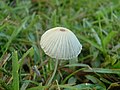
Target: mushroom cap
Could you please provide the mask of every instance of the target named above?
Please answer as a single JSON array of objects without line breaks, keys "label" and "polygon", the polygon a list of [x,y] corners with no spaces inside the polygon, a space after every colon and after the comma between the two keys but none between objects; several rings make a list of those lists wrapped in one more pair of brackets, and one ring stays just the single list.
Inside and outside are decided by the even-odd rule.
[{"label": "mushroom cap", "polygon": [[40,43],[41,47],[46,54],[51,57],[57,59],[62,59],[66,60],[71,59],[77,57],[80,53],[82,49],[82,46],[75,35],[74,34],[73,32],[66,28],[60,27],[57,27],[50,29],[45,32],[41,37],[41,39]]}]

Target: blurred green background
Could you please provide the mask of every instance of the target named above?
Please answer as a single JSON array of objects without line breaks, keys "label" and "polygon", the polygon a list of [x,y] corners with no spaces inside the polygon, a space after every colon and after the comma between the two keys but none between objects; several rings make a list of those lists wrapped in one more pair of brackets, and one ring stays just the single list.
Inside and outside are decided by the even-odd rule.
[{"label": "blurred green background", "polygon": [[[120,0],[0,0],[0,90],[60,90],[120,90]],[[60,26],[65,27],[73,31],[79,40],[83,47],[82,51],[78,57],[78,64],[72,65],[71,66],[74,70],[67,66],[68,61],[61,61],[58,67],[57,72],[50,86],[47,83],[51,77],[54,67],[55,61],[44,53],[40,46],[40,39],[42,34],[47,30],[56,26]]]}]

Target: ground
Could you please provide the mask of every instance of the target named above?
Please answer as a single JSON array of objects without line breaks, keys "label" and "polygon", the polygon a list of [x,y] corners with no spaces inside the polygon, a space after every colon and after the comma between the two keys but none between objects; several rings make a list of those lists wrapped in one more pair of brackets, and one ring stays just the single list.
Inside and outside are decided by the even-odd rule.
[{"label": "ground", "polygon": [[[119,90],[120,88],[120,7],[120,0],[0,0],[0,90]],[[77,64],[75,59],[71,60],[65,60],[59,61],[59,65],[57,67],[57,71],[50,84],[48,84],[53,73],[55,65],[56,60],[46,55],[40,46],[40,42],[41,36],[45,31],[49,29],[58,26],[65,27],[71,30],[76,36],[82,45],[82,50],[77,59],[78,60]],[[71,61],[75,63],[75,64],[71,64]]]}]

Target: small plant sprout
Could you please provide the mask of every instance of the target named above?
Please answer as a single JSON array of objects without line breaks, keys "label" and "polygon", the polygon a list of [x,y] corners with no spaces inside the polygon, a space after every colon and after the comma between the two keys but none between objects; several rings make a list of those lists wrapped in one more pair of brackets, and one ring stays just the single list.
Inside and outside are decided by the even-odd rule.
[{"label": "small plant sprout", "polygon": [[77,57],[80,53],[82,49],[82,46],[75,35],[74,34],[73,32],[66,28],[62,27],[56,27],[51,29],[50,29],[45,32],[41,37],[41,39],[40,43],[41,47],[45,53],[46,54],[52,58],[56,59],[56,62],[54,71],[52,75],[52,76],[48,82],[48,86],[52,81],[52,79],[53,79],[57,69],[58,61],[59,60],[69,60]]}]

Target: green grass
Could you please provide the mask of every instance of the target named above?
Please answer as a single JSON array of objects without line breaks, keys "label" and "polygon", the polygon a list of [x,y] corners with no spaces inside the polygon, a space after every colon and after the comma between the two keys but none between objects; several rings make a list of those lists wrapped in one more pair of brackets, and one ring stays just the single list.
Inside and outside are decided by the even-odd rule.
[{"label": "green grass", "polygon": [[19,68],[18,58],[17,51],[14,51],[12,57],[12,74],[13,78],[12,76],[13,80],[12,85],[13,83],[12,87],[13,85],[13,90],[19,90],[19,76],[18,72]]},{"label": "green grass", "polygon": [[[120,0],[0,0],[0,90],[60,90],[111,90],[120,89],[120,29]],[[40,46],[40,39],[42,34],[47,30],[57,26],[62,26],[67,28],[74,32],[77,37],[81,43],[83,47],[82,51],[78,57],[78,64],[68,64],[69,61],[60,61],[56,72],[54,77],[52,77],[53,72],[55,68],[55,60],[47,56],[43,51]],[[32,68],[36,66],[38,68]]]}]

